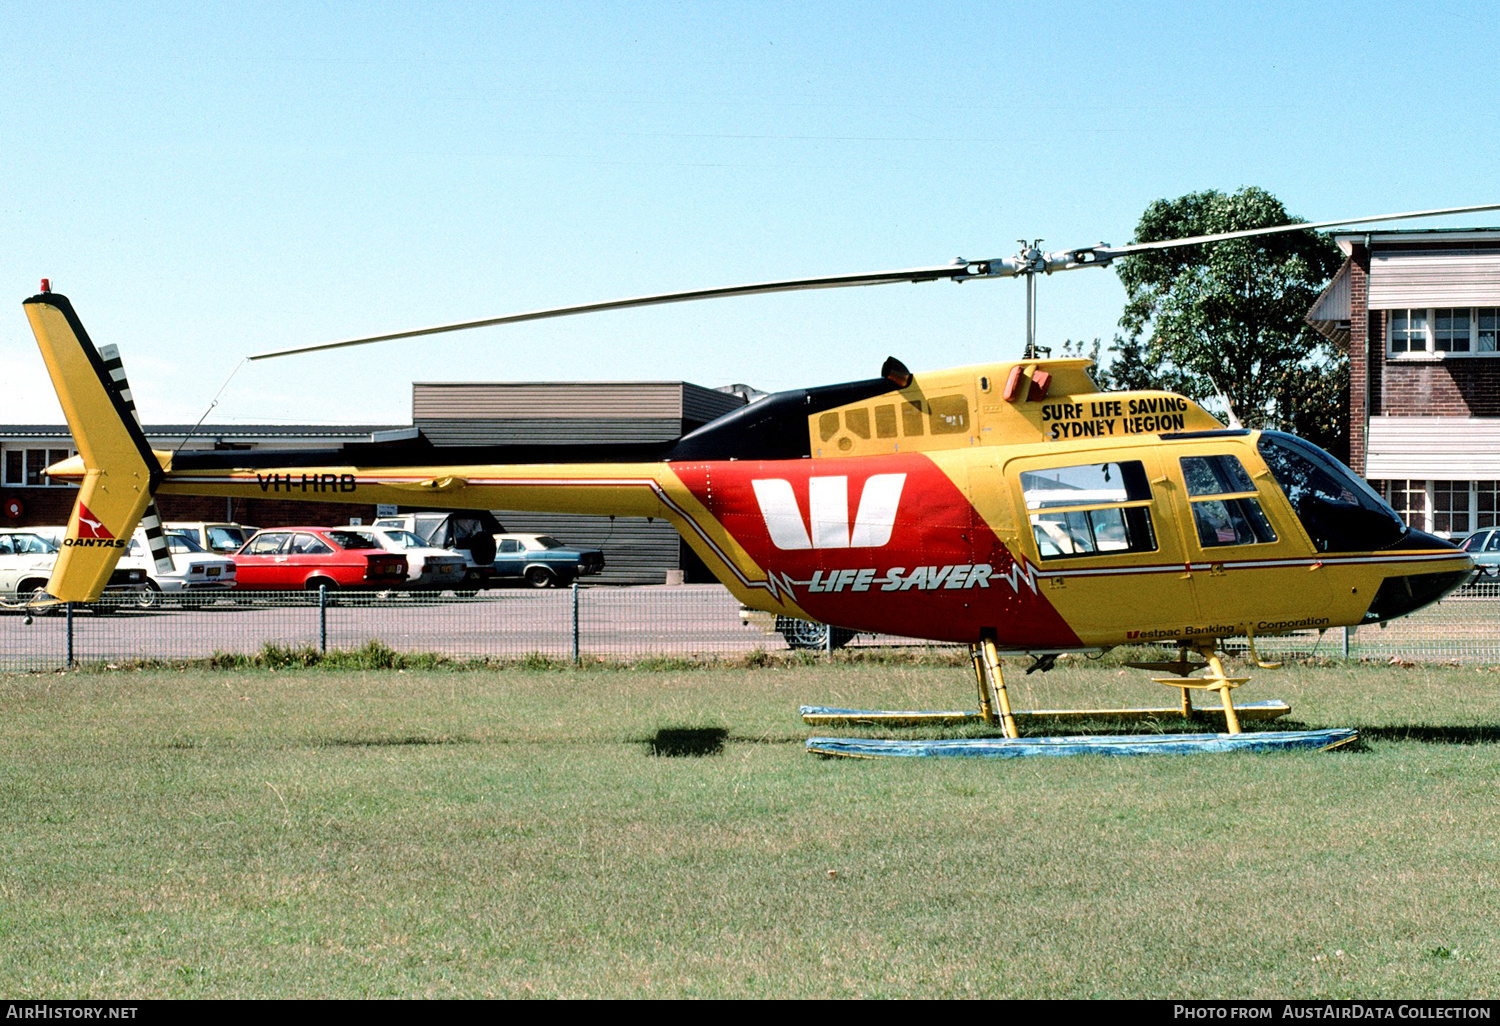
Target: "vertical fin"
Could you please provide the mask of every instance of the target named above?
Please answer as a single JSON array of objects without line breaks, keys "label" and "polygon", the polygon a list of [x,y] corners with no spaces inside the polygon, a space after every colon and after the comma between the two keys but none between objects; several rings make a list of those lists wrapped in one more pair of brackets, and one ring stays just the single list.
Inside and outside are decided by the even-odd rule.
[{"label": "vertical fin", "polygon": [[[158,574],[172,574],[175,568],[165,536],[159,511],[153,498],[141,518],[140,525],[144,530],[148,547]],[[124,370],[118,347],[111,343],[98,348],[105,369],[117,389],[121,399],[139,428],[141,421]]]},{"label": "vertical fin", "polygon": [[62,548],[47,587],[48,594],[61,601],[93,601],[102,594],[119,559],[163,475],[162,468],[68,300],[59,294],[42,293],[23,302],[84,467],[79,495],[69,520]]}]

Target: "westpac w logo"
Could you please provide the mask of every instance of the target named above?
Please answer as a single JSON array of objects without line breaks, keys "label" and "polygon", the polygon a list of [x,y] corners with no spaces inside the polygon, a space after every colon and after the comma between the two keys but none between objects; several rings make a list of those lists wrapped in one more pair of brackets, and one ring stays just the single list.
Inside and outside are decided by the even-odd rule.
[{"label": "westpac w logo", "polygon": [[790,482],[784,479],[758,479],[751,483],[771,541],[780,550],[799,550],[833,548],[877,548],[889,543],[906,473],[873,475],[866,480],[851,530],[848,476],[811,477],[808,482],[809,516],[805,521]]}]

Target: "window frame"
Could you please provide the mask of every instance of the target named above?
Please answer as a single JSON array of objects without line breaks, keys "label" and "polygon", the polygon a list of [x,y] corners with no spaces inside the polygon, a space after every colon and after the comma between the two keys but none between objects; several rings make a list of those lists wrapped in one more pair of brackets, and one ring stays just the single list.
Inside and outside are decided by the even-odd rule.
[{"label": "window frame", "polygon": [[[1046,466],[1023,464],[1016,473],[1015,484],[1020,494],[1020,509],[1026,514],[1032,548],[1040,562],[1106,559],[1149,555],[1161,552],[1160,529],[1150,512],[1155,500],[1149,471],[1143,461],[1114,458],[1103,458],[1098,460],[1067,463],[1052,461]],[[1037,505],[1033,507],[1028,500],[1026,477],[1029,473],[1038,475],[1112,464],[1119,469],[1124,497]],[[1079,541],[1074,522],[1080,518],[1087,523],[1089,540],[1094,547],[1090,552],[1063,552],[1053,540],[1058,552],[1049,554],[1043,550],[1038,531],[1051,536],[1038,522],[1045,519],[1055,522],[1057,517],[1063,517],[1060,528],[1074,544]],[[1095,515],[1111,515],[1117,518],[1125,533],[1126,547],[1105,549],[1099,546],[1100,523],[1095,523]],[[1135,491],[1144,490],[1144,497],[1131,497],[1132,489],[1126,478],[1127,466],[1135,467],[1128,472],[1138,476],[1139,486]],[[1145,536],[1137,539],[1132,536],[1139,531]]]},{"label": "window frame", "polygon": [[[41,474],[46,467],[76,455],[76,450],[69,447],[35,446],[20,444],[8,444],[0,447],[0,485],[10,488],[72,488],[77,486],[75,482],[55,481]],[[13,454],[19,456],[20,475],[18,480],[12,478],[11,467]],[[40,460],[40,465],[32,468],[33,457]],[[33,475],[36,480],[28,481]]]},{"label": "window frame", "polygon": [[[1385,351],[1389,361],[1422,361],[1500,357],[1500,305],[1455,307],[1447,306],[1393,308],[1385,311]],[[1468,323],[1467,339],[1462,348],[1440,349],[1438,323],[1443,314],[1450,318],[1459,314],[1465,315]],[[1480,349],[1480,339],[1486,330],[1480,326],[1486,318],[1489,322],[1488,333],[1493,336],[1493,349]],[[1421,316],[1421,324],[1415,332],[1410,326],[1414,314]],[[1397,348],[1398,331],[1406,348]],[[1454,345],[1454,336],[1449,335],[1448,342]],[[1408,327],[1397,326],[1403,320]]]}]

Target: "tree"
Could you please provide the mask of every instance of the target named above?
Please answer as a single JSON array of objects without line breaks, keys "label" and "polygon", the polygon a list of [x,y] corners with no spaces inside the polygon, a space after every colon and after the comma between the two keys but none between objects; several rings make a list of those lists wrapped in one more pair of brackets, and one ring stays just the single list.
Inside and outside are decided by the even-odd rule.
[{"label": "tree", "polygon": [[[1245,427],[1287,429],[1336,452],[1344,451],[1348,380],[1347,358],[1304,322],[1304,316],[1341,263],[1341,254],[1329,238],[1308,230],[1285,233],[1140,253],[1120,260],[1115,266],[1128,295],[1110,365],[1101,375],[1111,388],[1172,388],[1208,406],[1222,408],[1221,391]],[[1152,203],[1138,222],[1134,242],[1160,241],[1298,222],[1272,194],[1247,186],[1230,195],[1210,190]]]}]

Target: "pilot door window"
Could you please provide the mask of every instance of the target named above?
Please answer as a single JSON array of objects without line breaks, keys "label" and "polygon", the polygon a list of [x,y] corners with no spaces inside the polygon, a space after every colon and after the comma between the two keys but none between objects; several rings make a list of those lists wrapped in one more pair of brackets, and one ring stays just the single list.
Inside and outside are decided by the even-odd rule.
[{"label": "pilot door window", "polygon": [[1274,543],[1278,538],[1259,505],[1255,486],[1239,460],[1230,454],[1201,457],[1182,457],[1181,463],[1199,543],[1204,549],[1221,546]]},{"label": "pilot door window", "polygon": [[1020,480],[1039,557],[1043,560],[1075,558],[1155,551],[1157,546],[1149,510],[1151,492],[1142,463],[1133,461],[1114,463],[1099,463],[1021,472]]}]

